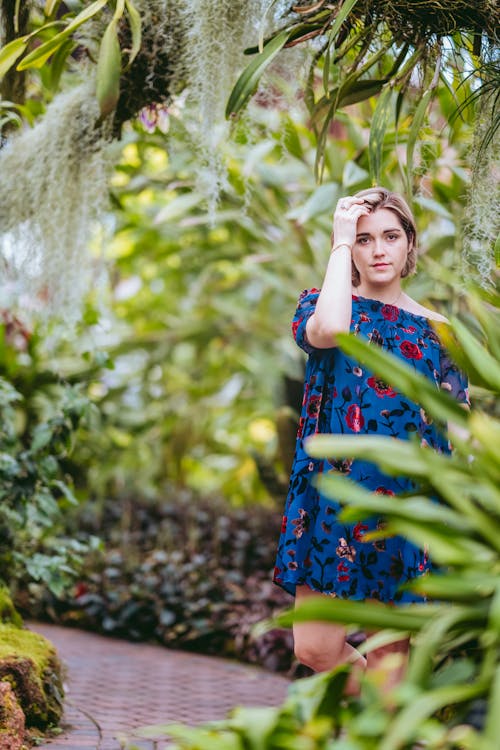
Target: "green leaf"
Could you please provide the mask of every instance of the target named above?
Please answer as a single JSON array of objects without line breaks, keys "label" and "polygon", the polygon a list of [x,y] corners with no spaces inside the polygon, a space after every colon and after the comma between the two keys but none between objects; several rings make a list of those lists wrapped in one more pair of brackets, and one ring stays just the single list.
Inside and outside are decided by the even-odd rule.
[{"label": "green leaf", "polygon": [[33,433],[33,437],[31,445],[31,451],[35,453],[41,450],[47,446],[51,441],[53,437],[53,430],[50,425],[46,423],[42,423],[36,427]]},{"label": "green leaf", "polygon": [[398,518],[387,522],[387,530],[410,539],[418,546],[422,548],[428,546],[431,558],[439,564],[457,566],[457,568],[466,567],[468,559],[474,558],[477,565],[491,565],[497,563],[497,552],[465,535],[452,534],[446,534],[446,527],[437,527],[436,524],[421,522],[418,518],[411,521]]},{"label": "green leaf", "polygon": [[423,496],[416,496],[408,498],[399,496],[393,497],[365,491],[354,482],[334,473],[319,476],[318,486],[322,493],[348,505],[342,511],[342,519],[349,521],[356,521],[359,517],[361,511],[370,514],[374,513],[389,514],[393,517],[410,520],[417,515],[422,521],[434,523],[460,530],[472,530],[472,524],[458,513]]},{"label": "green leaf", "polygon": [[412,119],[412,124],[408,136],[406,152],[406,167],[407,195],[410,196],[413,194],[413,165],[414,151],[418,136],[425,117],[426,112],[433,94],[434,89],[428,89],[424,94],[416,109]]},{"label": "green leaf", "polygon": [[315,105],[312,114],[312,120],[313,124],[321,123],[324,127],[333,117],[337,109],[364,101],[378,94],[386,83],[385,79],[367,79],[357,80],[357,79],[330,90],[327,96],[323,96]]},{"label": "green leaf", "polygon": [[263,50],[247,67],[240,76],[231,93],[226,108],[226,118],[231,118],[241,111],[255,91],[262,75],[264,71],[288,41],[290,34],[290,30],[284,30],[278,34],[266,44]]},{"label": "green leaf", "polygon": [[[500,666],[497,666],[492,682],[488,703],[488,710],[484,730],[484,740],[489,741],[491,750],[496,747],[500,736]],[[490,750],[486,746],[483,750]]]},{"label": "green leaf", "polygon": [[304,224],[312,218],[325,213],[330,212],[340,196],[340,189],[338,183],[332,182],[320,185],[307,200],[304,204],[295,208],[286,215],[288,219],[293,219],[300,225]]},{"label": "green leaf", "polygon": [[57,50],[54,54],[51,62],[50,71],[50,85],[55,92],[59,84],[61,76],[64,70],[67,59],[75,47],[75,42],[71,39],[67,39]]},{"label": "green leaf", "polygon": [[414,579],[402,588],[427,595],[432,599],[452,602],[473,603],[491,596],[495,590],[497,583],[497,576],[493,575],[489,576],[482,572],[471,575],[451,573],[431,574]]},{"label": "green leaf", "polygon": [[314,458],[360,458],[377,463],[386,472],[397,476],[402,474],[426,478],[429,467],[423,450],[417,445],[412,442],[396,439],[389,436],[385,436],[317,434],[306,439],[305,446],[307,453]]},{"label": "green leaf", "polygon": [[462,322],[453,317],[451,321],[453,330],[466,357],[471,367],[473,367],[480,380],[478,384],[497,393],[500,392],[500,366],[498,362],[478,341],[467,329]]},{"label": "green leaf", "polygon": [[104,118],[114,111],[118,102],[120,93],[121,59],[121,53],[118,36],[118,22],[114,17],[107,27],[101,41],[97,66],[96,79],[96,94],[99,104],[101,115]]},{"label": "green leaf", "polygon": [[0,79],[3,78],[8,71],[23,53],[27,46],[29,38],[29,34],[15,39],[3,47],[0,51]]},{"label": "green leaf", "polygon": [[393,99],[393,92],[391,87],[387,86],[380,95],[373,115],[370,129],[369,142],[369,155],[370,171],[375,184],[380,184],[381,178],[382,155],[385,136],[390,120],[394,110]]},{"label": "green leaf", "polygon": [[132,36],[132,45],[127,66],[129,68],[139,52],[141,47],[142,39],[142,27],[140,14],[132,1],[133,0],[125,0],[129,23]]},{"label": "green leaf", "polygon": [[108,0],[96,0],[92,4],[83,10],[69,24],[66,28],[51,39],[42,44],[26,56],[17,67],[18,70],[23,70],[31,67],[40,68],[48,59],[76,29],[95,15],[107,4]]},{"label": "green leaf", "polygon": [[54,12],[57,8],[61,1],[62,0],[46,0],[44,9],[44,13],[46,17],[51,17]]},{"label": "green leaf", "polygon": [[387,750],[399,750],[418,735],[418,730],[425,720],[432,716],[438,710],[443,707],[471,700],[484,694],[485,690],[485,684],[478,681],[472,684],[445,686],[424,693],[414,698],[408,706],[397,714],[391,723],[387,735],[381,739],[380,746]]},{"label": "green leaf", "polygon": [[54,480],[51,482],[51,486],[57,487],[69,504],[74,506],[78,505],[78,501],[70,488],[65,482],[58,480]]},{"label": "green leaf", "polygon": [[439,612],[443,611],[436,605],[410,605],[399,608],[377,602],[371,603],[345,600],[341,599],[319,598],[314,597],[305,601],[298,607],[292,611],[279,615],[275,621],[280,625],[289,626],[294,623],[315,621],[338,622],[347,625],[355,625],[375,630],[388,628],[400,631],[417,632]]},{"label": "green leaf", "polygon": [[358,0],[347,0],[343,2],[341,7],[335,18],[334,24],[333,24],[329,33],[331,40],[335,37],[344,22],[356,4],[357,4]]},{"label": "green leaf", "polygon": [[341,349],[362,363],[414,401],[421,404],[431,415],[440,420],[453,422],[458,426],[467,427],[467,413],[457,402],[446,393],[440,390],[424,376],[414,371],[407,365],[384,351],[379,347],[371,345],[350,334],[339,334],[337,338]]}]

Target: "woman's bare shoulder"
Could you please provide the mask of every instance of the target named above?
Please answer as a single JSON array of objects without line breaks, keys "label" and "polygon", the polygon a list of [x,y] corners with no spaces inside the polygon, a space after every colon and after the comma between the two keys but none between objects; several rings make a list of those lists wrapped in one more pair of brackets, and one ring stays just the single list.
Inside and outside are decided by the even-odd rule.
[{"label": "woman's bare shoulder", "polygon": [[408,311],[416,315],[423,316],[430,320],[442,323],[449,323],[449,320],[444,316],[434,310],[425,307],[406,295],[404,306]]}]

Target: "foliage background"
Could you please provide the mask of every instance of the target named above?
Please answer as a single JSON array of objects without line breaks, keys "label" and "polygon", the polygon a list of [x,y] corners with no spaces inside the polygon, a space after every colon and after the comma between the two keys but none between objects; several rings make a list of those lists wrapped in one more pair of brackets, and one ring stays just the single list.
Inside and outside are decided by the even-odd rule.
[{"label": "foliage background", "polygon": [[[114,165],[109,185],[110,203],[93,235],[90,265],[94,280],[80,323],[69,327],[60,322],[14,323],[5,311],[0,374],[22,395],[10,415],[13,437],[5,453],[36,452],[31,439],[60,417],[63,393],[76,385],[79,396],[93,406],[86,421],[71,425],[68,448],[57,453],[58,491],[53,493],[52,514],[32,553],[50,553],[68,533],[78,546],[97,533],[106,544],[85,557],[85,568],[63,592],[50,571],[42,577],[23,556],[11,582],[23,611],[134,638],[157,638],[166,644],[242,656],[275,668],[290,669],[290,638],[281,629],[257,644],[250,625],[286,604],[268,583],[289,465],[303,365],[287,331],[301,289],[320,284],[329,249],[332,207],[340,196],[371,185],[376,174],[387,188],[411,189],[421,237],[422,256],[418,275],[407,282],[410,295],[450,316],[458,315],[482,337],[479,324],[465,303],[466,283],[453,281],[457,272],[473,271],[462,255],[471,180],[471,148],[476,120],[473,107],[461,107],[477,90],[478,83],[467,67],[473,57],[455,58],[450,50],[443,75],[426,100],[427,110],[419,109],[422,80],[429,81],[428,67],[407,78],[404,98],[389,90],[384,101],[399,118],[383,117],[379,96],[344,103],[321,131],[312,111],[277,87],[261,91],[220,149],[212,183],[217,185],[217,202],[200,187],[200,150],[192,131],[192,110],[181,96],[121,125],[121,141],[114,140],[105,157]],[[42,126],[44,156],[56,173],[60,150],[55,132],[74,133],[71,113],[60,119],[52,106],[60,81],[71,90],[75,61],[65,49],[69,66],[60,80],[53,65],[29,74],[33,93],[22,108],[3,104],[10,125],[19,115]],[[73,214],[102,200],[103,183],[79,182]],[[361,706],[359,748],[372,747],[387,727],[365,715]],[[313,90],[320,95],[335,68],[326,57],[318,60],[311,79]],[[492,413],[496,399],[474,372],[473,403]],[[47,278],[71,278],[68,255],[48,257]],[[50,213],[50,204],[32,202],[61,246],[58,215]],[[393,68],[395,50],[389,46],[377,61],[379,73]],[[66,168],[56,193],[72,195],[72,168]],[[475,222],[493,228],[488,202],[479,205]],[[458,681],[468,681],[477,665],[459,662]],[[322,184],[316,182],[318,144],[321,148]],[[36,491],[29,503],[35,517],[41,507]],[[339,678],[328,695],[327,707],[340,689]],[[296,731],[303,704],[287,728]],[[81,504],[71,511],[66,500],[74,495]],[[77,271],[83,261],[75,236]],[[326,743],[333,726],[320,725]],[[315,698],[308,706],[325,719]],[[447,659],[447,642],[436,660]],[[87,48],[98,49],[98,33]],[[108,9],[104,26],[114,23]],[[77,45],[87,43],[82,31]],[[22,533],[14,543],[22,548]]]}]

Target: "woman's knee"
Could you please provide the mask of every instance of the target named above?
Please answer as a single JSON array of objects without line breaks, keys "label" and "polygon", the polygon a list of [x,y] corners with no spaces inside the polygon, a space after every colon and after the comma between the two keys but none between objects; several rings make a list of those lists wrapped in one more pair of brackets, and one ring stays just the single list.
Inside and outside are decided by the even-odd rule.
[{"label": "woman's knee", "polygon": [[313,623],[302,623],[294,628],[294,653],[299,662],[311,668],[316,672],[327,671],[345,662],[345,632],[343,628]]}]

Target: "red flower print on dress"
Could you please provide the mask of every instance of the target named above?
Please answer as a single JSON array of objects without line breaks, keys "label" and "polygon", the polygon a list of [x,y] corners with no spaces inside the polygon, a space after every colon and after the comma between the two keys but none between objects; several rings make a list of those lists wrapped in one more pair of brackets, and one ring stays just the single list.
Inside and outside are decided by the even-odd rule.
[{"label": "red flower print on dress", "polygon": [[368,530],[369,526],[360,522],[354,526],[353,531],[353,536],[356,541],[362,541],[363,535],[364,537],[364,532]]},{"label": "red flower print on dress", "polygon": [[282,520],[281,533],[285,533],[286,532],[287,524],[287,516],[283,516]]},{"label": "red flower print on dress", "polygon": [[393,322],[397,320],[399,316],[399,310],[396,306],[386,304],[381,307],[381,313],[385,320]]},{"label": "red flower print on dress", "polygon": [[302,319],[300,319],[296,321],[293,321],[292,326],[292,332],[295,339],[297,338],[297,331],[299,326],[302,321]]},{"label": "red flower print on dress", "polygon": [[349,568],[344,562],[340,562],[337,566],[338,575],[336,579],[340,582],[345,582],[349,580],[349,575],[346,574],[349,573]]},{"label": "red flower print on dress", "polygon": [[317,394],[314,395],[311,395],[308,401],[307,406],[307,413],[309,417],[318,417],[321,403],[321,396]]},{"label": "red flower print on dress", "polygon": [[391,496],[395,496],[395,494],[393,491],[386,488],[382,486],[376,487],[375,494],[381,494]]},{"label": "red flower print on dress", "polygon": [[358,404],[352,404],[348,407],[345,421],[349,428],[355,432],[359,432],[363,427],[365,421],[360,408]]},{"label": "red flower print on dress", "polygon": [[372,376],[367,381],[368,386],[373,389],[378,397],[383,397],[385,396],[393,398],[397,395],[397,392],[393,390],[394,389],[379,378]]},{"label": "red flower print on dress", "polygon": [[422,359],[423,354],[419,347],[415,343],[405,340],[400,344],[400,349],[402,353],[405,358],[418,360]]}]

